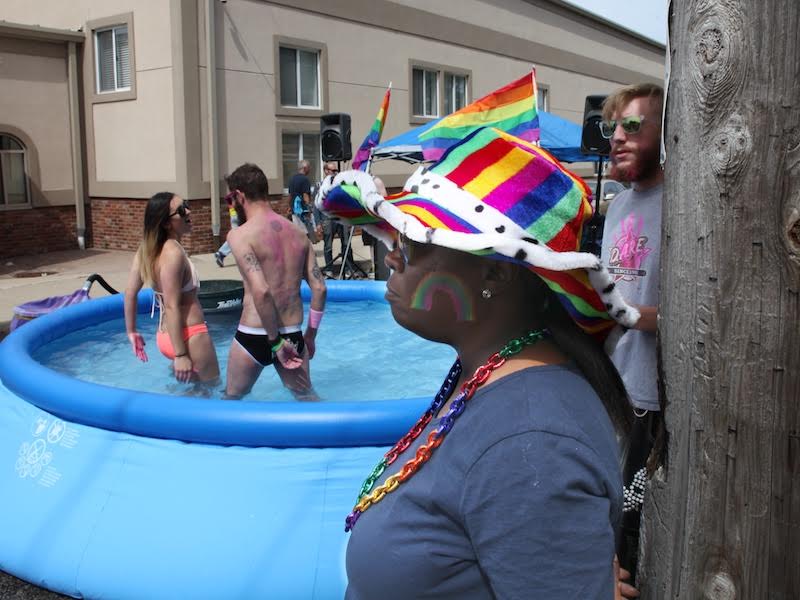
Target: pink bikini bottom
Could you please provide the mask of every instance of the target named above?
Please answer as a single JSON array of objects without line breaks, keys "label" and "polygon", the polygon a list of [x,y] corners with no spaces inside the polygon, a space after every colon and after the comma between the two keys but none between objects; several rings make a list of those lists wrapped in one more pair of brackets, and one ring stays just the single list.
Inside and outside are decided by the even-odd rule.
[{"label": "pink bikini bottom", "polygon": [[[158,331],[156,338],[157,346],[163,355],[170,360],[174,360],[176,354],[172,342],[168,333],[163,331]],[[193,336],[204,333],[208,333],[208,328],[206,323],[194,324],[183,329],[183,340],[187,341]]]}]

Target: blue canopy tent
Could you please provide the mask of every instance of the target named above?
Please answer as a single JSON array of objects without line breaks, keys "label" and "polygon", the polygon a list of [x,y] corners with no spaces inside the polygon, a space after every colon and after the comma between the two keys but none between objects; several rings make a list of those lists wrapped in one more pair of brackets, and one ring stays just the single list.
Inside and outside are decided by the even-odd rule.
[{"label": "blue canopy tent", "polygon": [[[546,112],[539,111],[540,127],[540,145],[551,153],[562,162],[599,162],[599,157],[595,155],[585,155],[580,150],[582,130],[581,126]],[[372,161],[391,159],[399,160],[413,164],[424,161],[419,140],[419,135],[435,125],[441,119],[437,119],[381,143],[372,150],[371,157]]]}]

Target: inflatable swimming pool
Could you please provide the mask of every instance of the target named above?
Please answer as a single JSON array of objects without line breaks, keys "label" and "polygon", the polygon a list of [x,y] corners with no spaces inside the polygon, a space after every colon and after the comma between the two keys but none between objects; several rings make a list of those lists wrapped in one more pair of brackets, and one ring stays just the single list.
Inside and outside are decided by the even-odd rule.
[{"label": "inflatable swimming pool", "polygon": [[[30,357],[37,348],[70,332],[121,315],[122,297],[107,297],[64,309],[26,324],[0,344],[0,525],[0,568],[33,583],[74,597],[150,599],[165,598],[342,598],[345,587],[343,523],[364,478],[387,446],[400,437],[428,405],[429,398],[352,403],[334,402],[317,404],[232,402],[134,392],[80,381],[50,370]],[[329,282],[329,300],[383,299],[383,282]],[[150,310],[150,295],[144,291],[139,298],[139,311]]]}]

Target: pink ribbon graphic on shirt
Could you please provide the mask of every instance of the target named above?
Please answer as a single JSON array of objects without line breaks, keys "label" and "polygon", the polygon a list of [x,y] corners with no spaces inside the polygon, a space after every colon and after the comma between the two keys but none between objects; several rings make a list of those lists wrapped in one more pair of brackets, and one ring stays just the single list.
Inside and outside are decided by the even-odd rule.
[{"label": "pink ribbon graphic on shirt", "polygon": [[620,233],[613,243],[608,266],[639,270],[645,258],[652,252],[652,248],[647,247],[648,237],[641,234],[644,227],[643,219],[631,213],[621,222]]}]

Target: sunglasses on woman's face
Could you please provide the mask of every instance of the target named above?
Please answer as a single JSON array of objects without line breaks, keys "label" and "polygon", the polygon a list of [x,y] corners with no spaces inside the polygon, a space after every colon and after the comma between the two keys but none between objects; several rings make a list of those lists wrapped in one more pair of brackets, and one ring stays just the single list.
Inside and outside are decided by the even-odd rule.
[{"label": "sunglasses on woman's face", "polygon": [[641,129],[642,124],[645,120],[645,116],[634,116],[623,117],[621,120],[617,120],[603,121],[599,123],[602,136],[607,139],[611,139],[619,124],[627,135],[633,135],[638,134]]},{"label": "sunglasses on woman's face", "polygon": [[178,214],[181,218],[185,218],[190,207],[188,201],[184,200],[181,205],[178,206],[176,210],[168,215],[168,219]]}]

